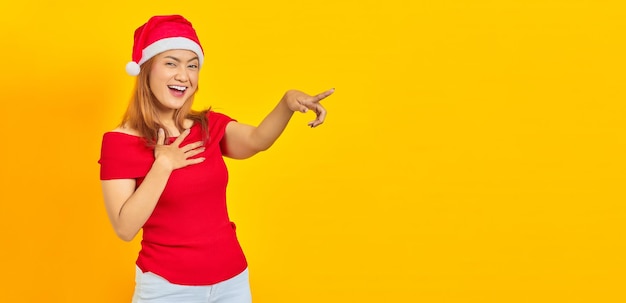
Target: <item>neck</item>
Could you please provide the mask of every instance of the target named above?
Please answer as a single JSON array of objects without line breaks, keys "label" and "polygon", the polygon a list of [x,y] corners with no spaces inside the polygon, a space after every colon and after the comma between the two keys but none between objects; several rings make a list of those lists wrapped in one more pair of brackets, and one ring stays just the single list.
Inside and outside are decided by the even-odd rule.
[{"label": "neck", "polygon": [[175,110],[171,109],[164,109],[166,110],[161,109],[157,109],[157,115],[160,122],[166,124],[174,123]]},{"label": "neck", "polygon": [[176,122],[174,118],[175,111],[173,110],[169,110],[165,111],[160,111],[158,114],[158,120],[159,122],[168,133],[173,134],[177,134],[178,130],[176,126]]}]

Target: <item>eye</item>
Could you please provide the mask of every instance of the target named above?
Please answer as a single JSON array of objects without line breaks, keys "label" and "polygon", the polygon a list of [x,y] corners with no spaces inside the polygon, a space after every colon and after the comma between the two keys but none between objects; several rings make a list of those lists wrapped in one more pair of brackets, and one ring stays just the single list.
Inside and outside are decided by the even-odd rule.
[{"label": "eye", "polygon": [[177,65],[173,62],[166,62],[165,65],[168,66],[174,67]]},{"label": "eye", "polygon": [[188,68],[193,69],[198,69],[198,65],[194,64],[190,64],[189,66],[188,64]]}]

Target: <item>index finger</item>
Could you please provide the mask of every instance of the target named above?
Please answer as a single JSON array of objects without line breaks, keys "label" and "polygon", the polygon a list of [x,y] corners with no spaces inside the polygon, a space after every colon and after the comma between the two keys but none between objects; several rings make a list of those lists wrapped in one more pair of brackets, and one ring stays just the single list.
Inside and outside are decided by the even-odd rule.
[{"label": "index finger", "polygon": [[334,88],[331,89],[316,95],[312,97],[311,102],[316,103],[324,99],[334,93]]},{"label": "index finger", "polygon": [[164,145],[164,139],[165,135],[164,134],[164,130],[161,128],[159,128],[157,134],[157,145]]}]

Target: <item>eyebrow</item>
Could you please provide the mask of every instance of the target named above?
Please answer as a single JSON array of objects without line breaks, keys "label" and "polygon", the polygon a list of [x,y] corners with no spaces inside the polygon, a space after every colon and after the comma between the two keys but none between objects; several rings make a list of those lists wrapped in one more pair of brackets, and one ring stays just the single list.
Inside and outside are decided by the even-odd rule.
[{"label": "eyebrow", "polygon": [[[181,61],[180,59],[172,56],[167,55],[169,56],[165,56],[164,58],[168,58],[180,63]],[[187,61],[188,62],[194,61],[195,60],[199,60],[198,56],[194,57]]]}]

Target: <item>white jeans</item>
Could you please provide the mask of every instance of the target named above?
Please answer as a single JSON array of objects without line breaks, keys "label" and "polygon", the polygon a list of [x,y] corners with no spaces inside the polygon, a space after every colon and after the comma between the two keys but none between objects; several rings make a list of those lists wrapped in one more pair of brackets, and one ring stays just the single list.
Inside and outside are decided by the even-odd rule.
[{"label": "white jeans", "polygon": [[149,272],[144,273],[136,266],[136,286],[132,302],[135,303],[248,303],[252,302],[249,281],[248,269],[234,277],[225,281],[215,284],[207,286],[190,286],[173,284],[161,277],[153,273]]}]

